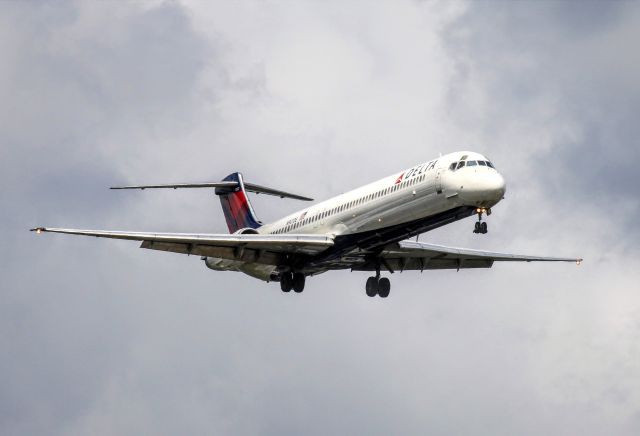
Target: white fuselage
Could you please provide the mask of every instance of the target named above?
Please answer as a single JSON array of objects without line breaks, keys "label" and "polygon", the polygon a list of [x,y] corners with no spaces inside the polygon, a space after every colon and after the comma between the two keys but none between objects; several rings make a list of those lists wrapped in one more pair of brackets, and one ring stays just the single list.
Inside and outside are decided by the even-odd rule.
[{"label": "white fuselage", "polygon": [[[434,215],[461,206],[474,206],[480,208],[490,208],[502,199],[506,189],[504,179],[482,154],[471,152],[456,152],[435,159],[332,198],[260,227],[257,232],[271,234],[286,233],[343,235],[368,231],[409,222]],[[466,163],[459,168],[461,161]]]}]

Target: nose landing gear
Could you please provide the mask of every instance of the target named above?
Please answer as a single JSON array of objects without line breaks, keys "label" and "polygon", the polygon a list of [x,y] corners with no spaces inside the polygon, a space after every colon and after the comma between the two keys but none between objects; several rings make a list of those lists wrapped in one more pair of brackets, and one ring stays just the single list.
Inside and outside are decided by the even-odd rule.
[{"label": "nose landing gear", "polygon": [[487,224],[486,222],[482,222],[482,216],[485,211],[489,216],[491,213],[491,209],[477,208],[476,212],[478,216],[478,220],[475,224],[474,230],[473,233],[480,234],[486,234],[488,231]]}]

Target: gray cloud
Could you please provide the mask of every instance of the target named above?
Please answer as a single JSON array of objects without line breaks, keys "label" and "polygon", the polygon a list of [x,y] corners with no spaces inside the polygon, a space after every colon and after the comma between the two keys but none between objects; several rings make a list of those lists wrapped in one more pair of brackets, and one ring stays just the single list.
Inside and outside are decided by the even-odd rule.
[{"label": "gray cloud", "polygon": [[[637,230],[633,219],[637,214],[637,146],[638,78],[632,45],[640,13],[633,3],[588,4],[520,2],[488,3],[304,3],[267,5],[218,3],[98,4],[2,4],[0,94],[4,102],[0,124],[0,170],[3,236],[0,317],[0,432],[8,434],[325,434],[330,433],[567,434],[636,434],[640,425],[640,371]],[[140,230],[221,231],[225,228],[216,198],[205,192],[111,193],[104,188],[119,182],[215,180],[239,168],[248,179],[324,198],[439,154],[470,147],[488,153],[508,178],[508,196],[491,217],[489,238],[475,238],[468,220],[420,237],[434,242],[545,254],[582,254],[587,260],[580,268],[563,265],[496,265],[493,270],[394,274],[392,297],[381,303],[364,297],[362,274],[340,272],[314,277],[303,295],[282,295],[276,287],[237,274],[208,272],[197,258],[138,250],[135,244],[51,235],[37,238],[25,230],[35,224]],[[273,219],[300,205],[258,196],[253,203],[262,219]]]}]

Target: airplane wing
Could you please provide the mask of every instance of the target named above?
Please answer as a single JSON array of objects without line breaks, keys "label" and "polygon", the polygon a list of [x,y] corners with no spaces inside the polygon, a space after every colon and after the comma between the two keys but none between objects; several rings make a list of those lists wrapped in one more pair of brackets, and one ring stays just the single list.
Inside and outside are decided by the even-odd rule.
[{"label": "airplane wing", "polygon": [[196,255],[248,261],[269,264],[279,264],[282,256],[293,254],[311,255],[316,254],[332,246],[334,242],[331,236],[319,235],[291,234],[287,235],[255,234],[198,234],[176,233],[160,233],[90,230],[38,227],[31,230],[37,233],[47,232],[89,236],[118,239],[142,241],[141,248]]},{"label": "airplane wing", "polygon": [[[382,268],[392,271],[399,270],[421,270],[448,269],[489,268],[497,261],[520,262],[574,262],[578,264],[582,263],[582,258],[549,257],[524,255],[460,248],[404,240],[388,246],[376,257],[380,260]],[[375,264],[370,258],[366,261],[366,255],[361,264],[353,266],[353,270],[375,270]]]}]

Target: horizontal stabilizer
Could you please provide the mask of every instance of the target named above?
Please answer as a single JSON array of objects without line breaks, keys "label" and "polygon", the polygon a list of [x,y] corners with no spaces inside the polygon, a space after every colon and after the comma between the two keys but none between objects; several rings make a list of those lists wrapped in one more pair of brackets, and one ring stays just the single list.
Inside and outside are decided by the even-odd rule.
[{"label": "horizontal stabilizer", "polygon": [[[234,189],[240,186],[238,182],[232,181],[222,181],[218,182],[193,183],[173,184],[140,185],[130,186],[120,186],[112,187],[109,189],[142,189],[168,189],[191,188],[223,188]],[[251,183],[247,182],[244,182],[244,187],[246,191],[252,192],[258,194],[264,194],[276,196],[283,198],[288,198],[306,201],[313,201],[313,199],[303,196]]]}]

